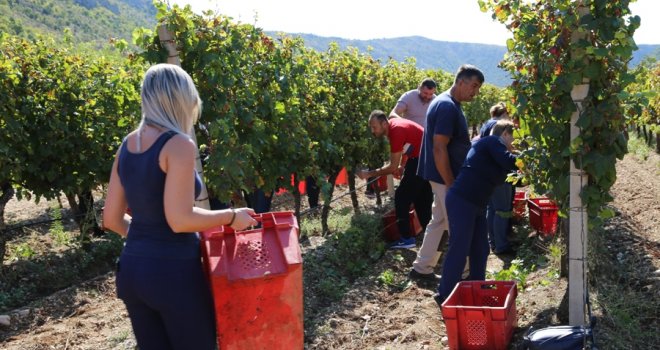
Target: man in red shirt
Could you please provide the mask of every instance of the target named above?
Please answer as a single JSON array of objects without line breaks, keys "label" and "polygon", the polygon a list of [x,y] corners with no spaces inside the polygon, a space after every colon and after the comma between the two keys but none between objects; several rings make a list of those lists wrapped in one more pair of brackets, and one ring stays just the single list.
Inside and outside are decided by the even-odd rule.
[{"label": "man in red shirt", "polygon": [[369,124],[372,134],[376,137],[388,137],[390,145],[390,162],[386,165],[375,170],[364,170],[358,171],[357,175],[362,179],[390,174],[400,170],[402,155],[407,155],[407,160],[403,168],[403,175],[394,196],[397,224],[401,238],[389,246],[394,249],[411,248],[416,247],[416,241],[410,232],[409,209],[413,203],[423,230],[431,219],[431,208],[433,201],[432,191],[429,182],[416,175],[423,134],[423,128],[418,124],[407,119],[399,118],[393,118],[388,120],[388,116],[381,110],[374,110],[369,117]]}]

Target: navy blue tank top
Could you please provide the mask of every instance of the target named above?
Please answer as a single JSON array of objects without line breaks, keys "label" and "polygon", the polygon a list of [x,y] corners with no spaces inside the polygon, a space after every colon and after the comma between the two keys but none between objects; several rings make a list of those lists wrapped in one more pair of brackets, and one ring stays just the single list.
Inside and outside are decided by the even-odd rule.
[{"label": "navy blue tank top", "polygon": [[[154,143],[145,151],[141,153],[133,153],[129,151],[124,140],[120,150],[118,162],[118,174],[124,190],[128,205],[131,210],[132,220],[129,226],[127,238],[122,254],[146,257],[181,259],[200,258],[199,236],[195,233],[175,233],[168,224],[164,212],[164,190],[166,174],[159,166],[159,156],[164,145],[177,133],[169,131],[160,135]],[[201,188],[201,180],[195,171],[195,198],[199,195]]]}]

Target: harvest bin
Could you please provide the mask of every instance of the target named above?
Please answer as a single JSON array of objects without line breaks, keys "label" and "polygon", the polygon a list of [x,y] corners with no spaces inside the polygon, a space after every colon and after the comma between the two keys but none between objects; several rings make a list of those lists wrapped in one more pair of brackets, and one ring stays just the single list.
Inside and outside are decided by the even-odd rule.
[{"label": "harvest bin", "polygon": [[[383,217],[383,235],[386,241],[396,241],[401,238],[398,227],[395,209],[392,209],[386,213]],[[412,236],[417,236],[421,231],[421,226],[415,211],[413,207],[409,213],[410,231]]]},{"label": "harvest bin", "polygon": [[213,295],[216,318],[218,342],[221,349],[303,349],[304,336],[303,329],[302,258],[298,240],[298,224],[293,212],[272,212],[255,215],[256,219],[261,222],[261,228],[244,231],[234,232],[231,228],[223,226],[202,232],[202,250],[204,265],[210,280]]},{"label": "harvest bin", "polygon": [[526,211],[526,192],[523,190],[516,190],[514,195],[512,209],[513,207],[513,215],[512,217],[514,221],[518,222],[522,220],[525,215]]},{"label": "harvest bin", "polygon": [[531,226],[543,235],[554,235],[557,228],[557,223],[558,207],[555,202],[550,199],[543,197],[528,199],[529,219]]},{"label": "harvest bin", "polygon": [[507,349],[517,322],[517,316],[515,302],[517,290],[515,281],[463,281],[458,283],[450,295],[443,303],[441,307],[450,349]]}]

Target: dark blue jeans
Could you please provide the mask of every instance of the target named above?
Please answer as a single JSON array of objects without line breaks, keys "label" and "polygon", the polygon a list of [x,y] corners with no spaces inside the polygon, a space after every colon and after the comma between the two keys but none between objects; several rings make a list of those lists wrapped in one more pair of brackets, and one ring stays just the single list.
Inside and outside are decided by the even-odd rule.
[{"label": "dark blue jeans", "polygon": [[442,299],[446,299],[461,279],[467,257],[469,256],[470,273],[467,280],[485,280],[485,275],[487,260],[489,253],[485,212],[485,208],[480,208],[459,196],[450,188],[445,199],[449,228],[449,243],[442,271],[442,278],[437,290]]},{"label": "dark blue jeans", "polygon": [[487,209],[488,236],[490,245],[497,254],[510,248],[510,245],[507,236],[510,230],[510,219],[509,215],[503,216],[497,213],[511,213],[512,207],[512,185],[506,181],[504,184],[496,187],[490,199]]},{"label": "dark blue jeans", "polygon": [[117,296],[125,303],[137,342],[140,350],[182,350],[193,349],[212,350],[216,349],[216,334],[214,308],[209,286],[203,271],[200,259],[165,259],[122,255],[116,273]]}]

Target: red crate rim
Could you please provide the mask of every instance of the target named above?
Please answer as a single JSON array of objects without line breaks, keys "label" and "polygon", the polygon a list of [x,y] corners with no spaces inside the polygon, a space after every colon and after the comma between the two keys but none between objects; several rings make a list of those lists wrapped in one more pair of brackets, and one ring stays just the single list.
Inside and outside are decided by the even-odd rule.
[{"label": "red crate rim", "polygon": [[[460,309],[464,308],[475,309],[506,309],[514,302],[517,296],[517,286],[515,281],[504,281],[488,280],[486,281],[462,281],[457,284],[452,291],[447,299],[442,303],[441,308],[444,309]],[[506,294],[506,298],[502,306],[468,306],[455,304],[455,295],[459,293],[458,290],[465,286],[469,285],[473,288],[481,288],[488,285],[495,285],[499,288],[507,288]]]},{"label": "red crate rim", "polygon": [[528,203],[528,206],[532,206],[536,207],[540,209],[558,209],[558,207],[555,201],[551,199],[544,197],[537,197],[535,198],[529,198],[527,199]]}]

